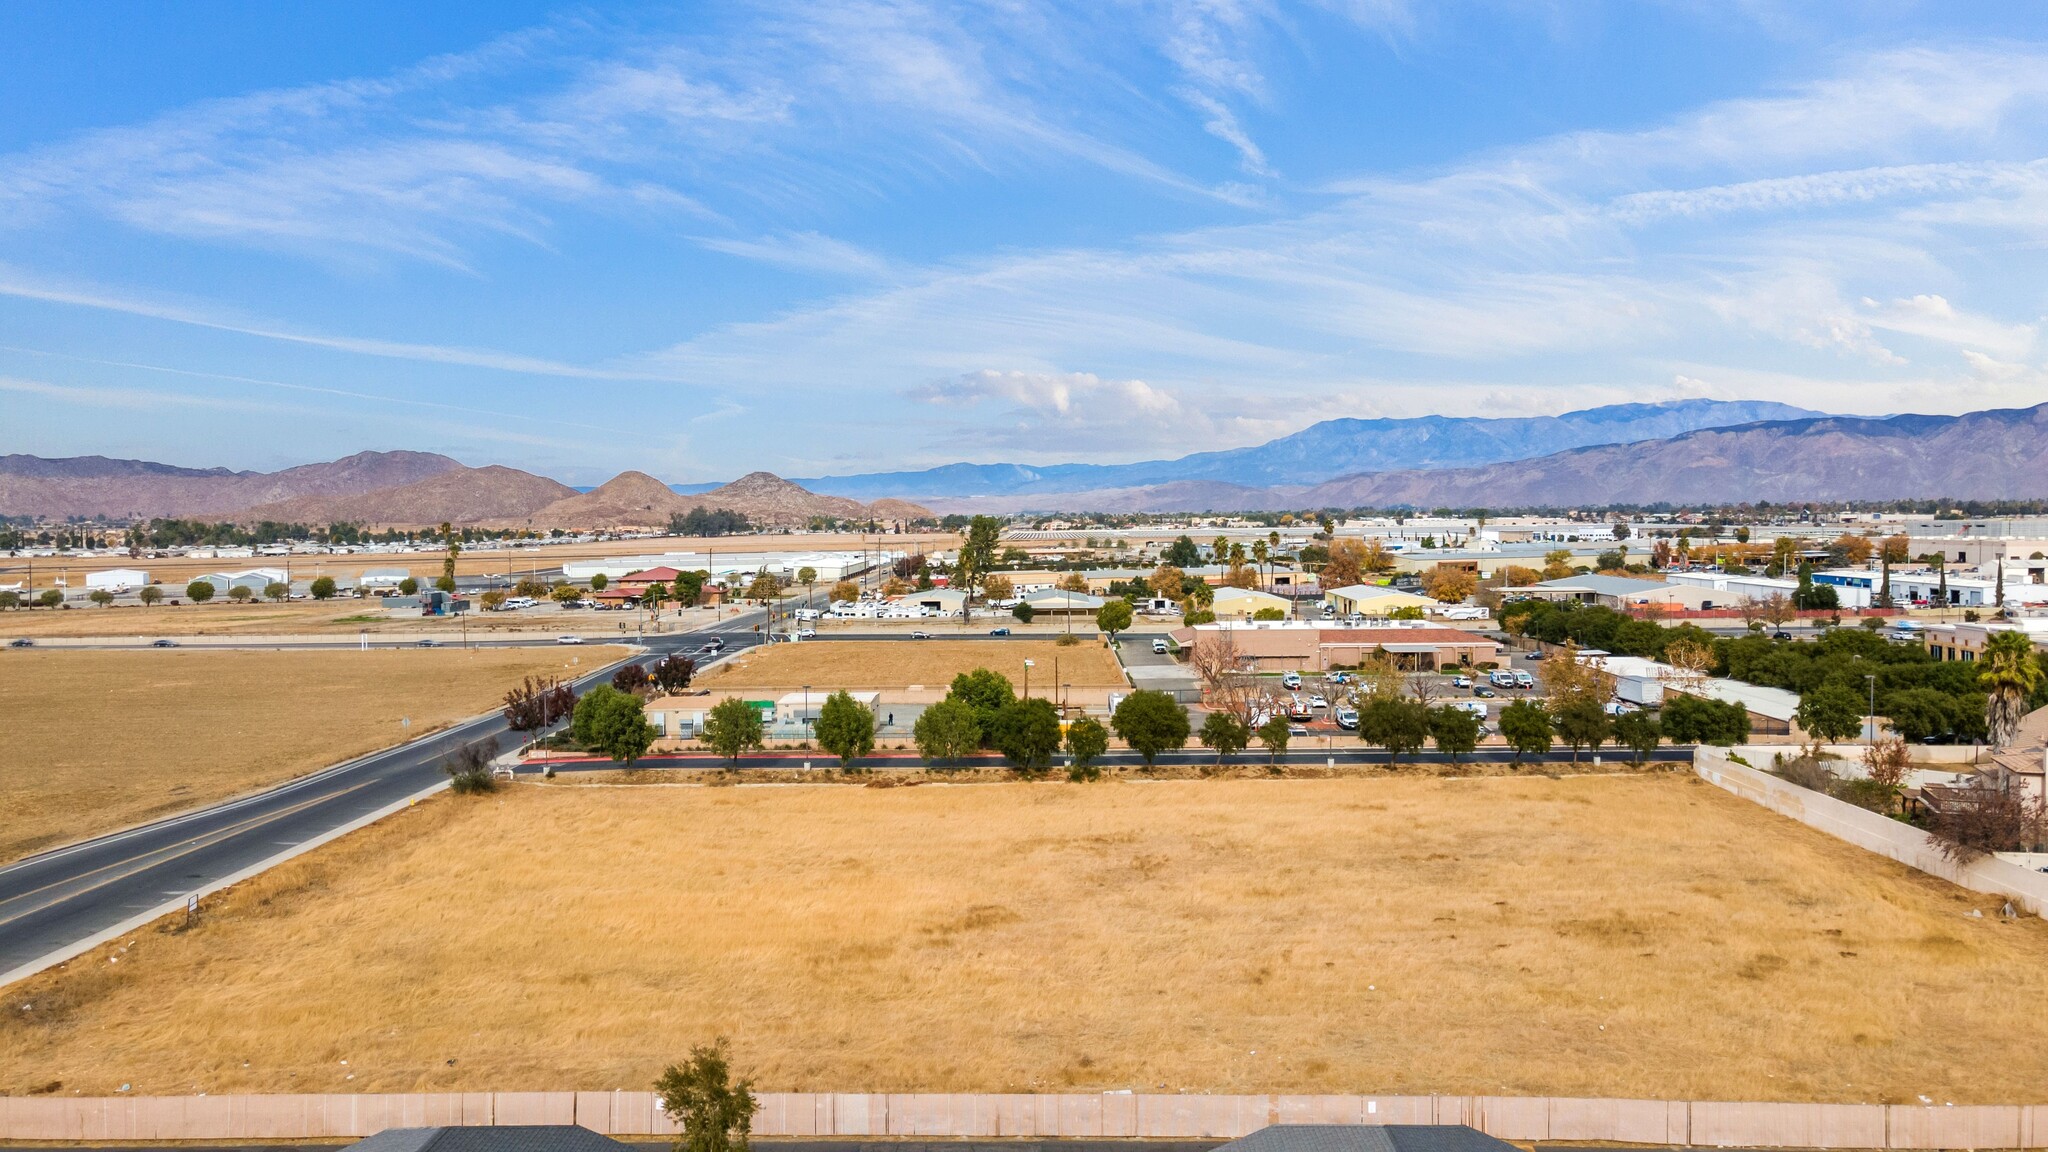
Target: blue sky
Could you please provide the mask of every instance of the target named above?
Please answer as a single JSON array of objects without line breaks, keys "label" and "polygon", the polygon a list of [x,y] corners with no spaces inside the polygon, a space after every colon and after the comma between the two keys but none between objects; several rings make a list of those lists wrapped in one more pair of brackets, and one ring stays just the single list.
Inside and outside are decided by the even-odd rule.
[{"label": "blue sky", "polygon": [[192,465],[274,468],[371,448],[416,448],[593,483],[630,466],[679,482],[726,478],[760,467],[795,476],[976,461],[1132,460],[1260,441],[1332,416],[1523,415],[1633,399],[1770,398],[1840,412],[1953,411],[2048,401],[2048,7],[2004,3],[1534,2],[879,3],[598,7],[524,2],[314,5],[74,1],[0,9],[0,452],[134,456]]}]

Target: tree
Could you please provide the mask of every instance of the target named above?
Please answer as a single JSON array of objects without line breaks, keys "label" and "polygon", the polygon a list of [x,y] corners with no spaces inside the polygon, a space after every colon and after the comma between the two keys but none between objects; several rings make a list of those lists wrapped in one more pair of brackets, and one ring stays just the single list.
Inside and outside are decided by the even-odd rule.
[{"label": "tree", "polygon": [[506,593],[498,588],[483,592],[479,598],[480,605],[484,610],[493,611],[501,609],[508,598]]},{"label": "tree", "polygon": [[1602,705],[1597,699],[1581,696],[1560,700],[1553,698],[1551,706],[1552,724],[1559,740],[1572,749],[1574,763],[1581,749],[1597,750],[1609,737],[1611,725]]},{"label": "tree", "polygon": [[1148,767],[1152,766],[1160,752],[1183,747],[1190,733],[1190,724],[1185,710],[1169,693],[1153,690],[1138,690],[1125,697],[1118,705],[1112,717],[1112,728],[1132,749],[1139,752]]},{"label": "tree", "polygon": [[587,692],[577,701],[572,715],[571,733],[582,746],[602,752],[615,761],[629,766],[649,749],[656,735],[654,728],[646,721],[642,702],[638,697],[615,689],[608,685],[600,685]]},{"label": "tree", "polygon": [[609,585],[609,576],[603,572],[599,572],[592,575],[589,582],[590,589],[594,592],[602,591]]},{"label": "tree", "polygon": [[401,595],[410,597],[417,594],[420,587],[418,580],[408,575],[400,580],[396,588]]},{"label": "tree", "polygon": [[1663,736],[1674,744],[1707,744],[1723,746],[1746,743],[1751,728],[1747,711],[1742,705],[1673,689],[1665,692],[1658,719]]},{"label": "tree", "polygon": [[1187,577],[1184,571],[1176,566],[1162,564],[1146,579],[1146,585],[1154,596],[1177,600],[1184,595]]},{"label": "tree", "polygon": [[829,599],[834,602],[854,603],[860,599],[860,590],[858,584],[852,580],[841,580],[836,583],[829,592]]},{"label": "tree", "polygon": [[758,601],[767,601],[779,598],[782,592],[781,582],[774,574],[764,570],[757,573],[747,587],[745,598]]},{"label": "tree", "polygon": [[1391,761],[1398,761],[1402,755],[1419,750],[1427,743],[1432,731],[1430,711],[1426,704],[1402,696],[1397,692],[1374,693],[1359,709],[1359,734],[1366,742],[1387,748]]},{"label": "tree", "polygon": [[1011,701],[997,712],[989,734],[989,743],[1020,772],[1029,775],[1041,773],[1050,766],[1052,756],[1059,750],[1061,739],[1058,714],[1051,701],[1043,697],[1034,697]]},{"label": "tree", "polygon": [[689,686],[696,670],[696,662],[691,657],[680,654],[671,654],[655,662],[651,667],[650,675],[658,690],[665,694],[680,692]]},{"label": "tree", "polygon": [[1661,730],[1657,718],[1647,711],[1626,712],[1615,718],[1612,724],[1612,734],[1616,744],[1631,751],[1633,764],[1640,766],[1656,748],[1661,738]]},{"label": "tree", "polygon": [[[37,603],[47,608],[57,608],[63,601],[63,592],[57,588],[46,589],[37,596]],[[211,596],[212,585],[202,583],[201,586],[207,589],[207,597]]]},{"label": "tree", "polygon": [[1276,712],[1256,729],[1255,734],[1261,744],[1268,750],[1271,763],[1277,764],[1278,757],[1286,753],[1291,737],[1291,727],[1287,717]]},{"label": "tree", "polygon": [[153,584],[142,587],[138,595],[142,604],[146,606],[153,606],[161,602],[163,598],[163,590],[158,586]]},{"label": "tree", "polygon": [[1069,780],[1076,782],[1092,781],[1100,778],[1100,769],[1093,763],[1107,752],[1109,735],[1107,729],[1094,718],[1084,716],[1069,724],[1066,739],[1066,749],[1072,759],[1069,769]]},{"label": "tree", "polygon": [[1874,553],[1874,545],[1870,538],[1844,533],[1836,538],[1829,546],[1830,562],[1833,567],[1864,567]]},{"label": "tree", "polygon": [[914,725],[913,738],[925,763],[937,760],[957,760],[973,753],[980,746],[982,731],[972,707],[966,701],[950,696],[926,708]]},{"label": "tree", "polygon": [[[673,592],[679,603],[686,607],[696,606],[702,600],[703,590],[709,576],[707,572],[698,570],[680,573],[673,583]],[[858,599],[858,587],[849,599]]]},{"label": "tree", "polygon": [[1014,585],[1009,577],[1000,575],[992,575],[983,582],[983,596],[985,602],[1008,600],[1014,596]]},{"label": "tree", "polygon": [[1090,590],[1087,578],[1078,572],[1070,572],[1059,580],[1055,586],[1057,590],[1081,593],[1086,593]]},{"label": "tree", "polygon": [[805,587],[807,597],[812,594],[818,574],[814,567],[801,566],[796,574],[796,582]]},{"label": "tree", "polygon": [[230,587],[228,595],[230,599],[239,604],[249,602],[254,596],[253,590],[247,586],[237,584]]},{"label": "tree", "polygon": [[670,1064],[654,1085],[665,1113],[681,1127],[674,1141],[675,1152],[748,1152],[751,1122],[759,1107],[748,1080],[732,1083],[728,1042],[721,1036],[711,1047],[693,1047],[688,1061],[680,1066]]},{"label": "tree", "polygon": [[94,589],[87,595],[90,601],[102,607],[110,607],[115,598],[113,593],[106,589]]},{"label": "tree", "polygon": [[1957,722],[1955,697],[1939,689],[1930,687],[1914,687],[1894,691],[1881,701],[1883,712],[1898,735],[1911,742],[1920,743],[1949,734],[1955,729]]},{"label": "tree", "polygon": [[1477,587],[1477,578],[1470,570],[1456,565],[1439,563],[1423,575],[1421,583],[1424,593],[1443,603],[1452,604],[1461,603],[1471,596]]},{"label": "tree", "polygon": [[1459,762],[1477,746],[1482,721],[1473,712],[1451,705],[1445,705],[1430,710],[1430,732],[1438,750],[1449,755],[1454,762]]},{"label": "tree", "polygon": [[764,741],[764,726],[760,713],[743,699],[730,697],[716,704],[707,715],[701,737],[704,743],[735,766],[741,754],[749,750],[762,748]]},{"label": "tree", "polygon": [[497,738],[488,736],[458,746],[443,758],[442,769],[450,777],[450,791],[458,795],[490,792],[495,790],[496,784],[491,765],[498,753]]},{"label": "tree", "polygon": [[1519,764],[1525,755],[1546,755],[1553,744],[1553,732],[1550,714],[1539,704],[1529,698],[1512,701],[1502,710],[1499,720],[1501,734],[1515,750],[1515,760]]},{"label": "tree", "polygon": [[1889,815],[1893,812],[1903,791],[1904,780],[1910,768],[1910,751],[1904,739],[1897,735],[1888,735],[1874,741],[1866,748],[1863,759],[1868,780],[1883,792],[1886,798],[1883,814]]},{"label": "tree", "polygon": [[1220,765],[1231,756],[1243,750],[1250,743],[1251,733],[1245,721],[1230,712],[1219,711],[1209,713],[1199,732],[1199,742],[1217,753],[1217,761]]},{"label": "tree", "polygon": [[855,759],[870,754],[874,749],[876,724],[873,712],[843,689],[825,698],[815,725],[815,735],[820,747],[838,757],[843,768],[850,766]]},{"label": "tree", "polygon": [[19,592],[12,590],[0,591],[0,610],[18,610],[22,605],[22,597]]},{"label": "tree", "polygon": [[1011,607],[1012,616],[1021,623],[1029,624],[1036,615],[1036,609],[1029,603],[1020,601]]},{"label": "tree", "polygon": [[505,693],[503,714],[508,727],[515,731],[525,732],[541,730],[570,715],[575,702],[573,692],[556,678],[528,675],[521,684]]},{"label": "tree", "polygon": [[1162,556],[1163,563],[1184,569],[1200,565],[1202,560],[1199,548],[1188,535],[1182,534],[1166,550]]},{"label": "tree", "polygon": [[1802,695],[1796,714],[1797,722],[1813,739],[1824,742],[1840,742],[1854,737],[1862,728],[1865,712],[1865,703],[1858,693],[1840,684],[1822,684]]},{"label": "tree", "polygon": [[554,587],[549,594],[550,598],[556,603],[566,606],[581,599],[582,594],[580,590],[567,583],[563,583]]},{"label": "tree", "polygon": [[1095,619],[1098,630],[1108,634],[1113,642],[1116,634],[1130,627],[1135,616],[1130,602],[1122,599],[1114,599],[1105,602],[1096,612]]},{"label": "tree", "polygon": [[203,603],[212,599],[216,592],[215,586],[210,582],[203,580],[194,580],[186,586],[186,597],[196,603]]},{"label": "tree", "polygon": [[289,596],[289,588],[286,583],[279,581],[273,581],[266,584],[263,590],[264,596],[273,602],[282,602]]},{"label": "tree", "polygon": [[1632,533],[1629,524],[1623,520],[1615,520],[1612,526],[1611,532],[1612,538],[1618,541],[1627,540]]},{"label": "tree", "polygon": [[309,590],[314,599],[323,601],[333,598],[337,592],[337,585],[333,578],[323,575],[312,581]]},{"label": "tree", "polygon": [[1321,586],[1327,589],[1335,589],[1362,583],[1366,571],[1367,549],[1363,541],[1347,538],[1332,541],[1327,550],[1328,556],[1318,577]]},{"label": "tree", "polygon": [[1979,661],[1980,669],[1978,680],[1987,693],[1985,720],[1993,746],[2003,748],[2014,736],[2027,712],[2029,703],[2042,680],[2042,667],[2034,658],[2032,643],[2027,633],[2012,630],[1998,631],[1986,642]]},{"label": "tree", "polygon": [[992,734],[997,714],[1015,699],[1014,687],[1006,676],[985,668],[978,668],[957,674],[949,686],[948,699],[960,701],[970,709],[980,734],[984,737]]},{"label": "tree", "polygon": [[[979,515],[973,517],[963,538],[955,568],[955,584],[961,587],[970,600],[974,597],[982,580],[994,569],[1001,526],[1001,522],[993,516]],[[967,618],[968,608],[963,601],[963,617]]]},{"label": "tree", "polygon": [[651,679],[645,668],[636,662],[630,662],[623,665],[615,671],[611,681],[612,687],[618,691],[630,693],[637,692],[647,687]]}]

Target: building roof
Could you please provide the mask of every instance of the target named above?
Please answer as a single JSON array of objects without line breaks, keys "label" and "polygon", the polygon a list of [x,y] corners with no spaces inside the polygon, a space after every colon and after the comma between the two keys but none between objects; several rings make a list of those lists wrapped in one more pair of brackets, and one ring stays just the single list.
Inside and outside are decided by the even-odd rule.
[{"label": "building roof", "polygon": [[658,566],[627,573],[618,579],[622,582],[631,583],[671,582],[681,575],[681,571],[671,566]]},{"label": "building roof", "polygon": [[[1715,678],[1701,682],[1694,694],[1742,705],[1750,713],[1785,722],[1795,719],[1799,701],[1798,695],[1783,689],[1754,685],[1735,680]],[[1676,683],[1666,686],[1675,690],[1688,690]]]},{"label": "building roof", "polygon": [[630,1146],[577,1125],[481,1125],[420,1128],[391,1128],[350,1145],[352,1152],[628,1152]]},{"label": "building roof", "polygon": [[1245,598],[1253,598],[1271,601],[1282,606],[1289,603],[1286,599],[1277,595],[1259,590],[1230,587],[1223,587],[1215,590],[1213,594],[1212,606],[1229,600]]},{"label": "building roof", "polygon": [[1049,604],[1064,608],[1075,609],[1093,609],[1101,607],[1106,601],[1102,598],[1088,594],[1057,589],[1047,589],[1029,593],[1022,597],[1023,602],[1031,604],[1035,608],[1043,607]]},{"label": "building roof", "polygon": [[1275,1124],[1221,1146],[1216,1152],[1509,1152],[1514,1146],[1464,1125],[1393,1125]]},{"label": "building roof", "polygon": [[1667,590],[1671,586],[1664,582],[1591,574],[1587,574],[1528,585],[1515,591],[1583,591],[1601,595],[1623,597]]}]

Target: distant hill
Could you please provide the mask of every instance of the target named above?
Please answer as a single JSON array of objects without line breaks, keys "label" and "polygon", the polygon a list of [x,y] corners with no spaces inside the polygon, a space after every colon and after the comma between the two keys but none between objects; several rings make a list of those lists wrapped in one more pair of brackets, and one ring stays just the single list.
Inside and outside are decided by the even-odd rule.
[{"label": "distant hill", "polygon": [[2048,404],[2030,408],[1981,411],[1960,416],[1827,417],[1754,423],[1626,444],[1582,448],[1528,460],[1469,468],[1389,471],[1342,477],[1316,485],[1236,489],[1174,484],[1056,494],[933,501],[936,511],[1207,511],[1334,507],[1502,507],[1808,500],[1873,500],[1946,496],[1961,499],[2048,499]]},{"label": "distant hill", "polygon": [[900,501],[883,501],[871,507],[843,497],[820,496],[768,472],[753,472],[730,483],[697,494],[683,495],[646,473],[629,471],[586,493],[572,493],[536,511],[520,523],[496,522],[493,527],[561,528],[570,531],[634,528],[666,528],[672,515],[687,514],[691,509],[728,510],[744,514],[754,524],[789,527],[801,526],[814,517],[825,516],[847,519],[912,519],[929,515],[927,509]]},{"label": "distant hill", "polygon": [[857,499],[994,496],[1137,488],[1170,483],[1205,481],[1238,486],[1308,485],[1360,472],[1461,467],[1531,458],[1580,447],[1668,437],[1699,429],[1821,415],[1813,411],[1775,402],[1695,400],[1613,405],[1549,416],[1504,418],[1435,416],[1407,419],[1332,419],[1255,447],[1200,453],[1174,459],[1118,465],[953,464],[920,471],[874,473],[794,481],[813,490]]},{"label": "distant hill", "polygon": [[186,468],[139,460],[112,459],[98,456],[48,459],[27,455],[0,456],[0,514],[64,518],[77,516],[125,520],[156,517],[221,517],[255,505],[288,501],[299,497],[352,495],[410,483],[463,467],[458,461],[438,454],[397,451],[359,453],[333,462],[304,465],[272,473]]},{"label": "distant hill", "polygon": [[499,465],[471,469],[461,466],[419,481],[346,496],[310,496],[247,508],[234,517],[244,523],[267,520],[285,523],[328,524],[339,522],[357,523],[380,528],[430,528],[444,522],[467,524],[490,520],[513,520],[528,517],[575,492],[554,480]]}]

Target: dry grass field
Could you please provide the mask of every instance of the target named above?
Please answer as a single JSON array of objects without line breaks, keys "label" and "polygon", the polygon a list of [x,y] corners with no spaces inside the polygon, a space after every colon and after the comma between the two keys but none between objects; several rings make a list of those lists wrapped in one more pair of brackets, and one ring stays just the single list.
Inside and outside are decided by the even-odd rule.
[{"label": "dry grass field", "polygon": [[494,707],[508,687],[529,673],[568,672],[572,658],[585,670],[617,659],[624,651],[607,645],[564,653],[551,649],[429,650],[309,652],[154,650],[124,652],[32,650],[0,652],[0,855],[1,860],[267,785],[434,730]]},{"label": "dry grass field", "polygon": [[424,804],[219,897],[189,932],[147,930],[10,990],[0,1021],[0,1093],[60,1082],[64,1093],[284,1091],[642,1088],[692,1044],[725,1033],[762,1089],[1493,1092],[1724,1099],[2037,1101],[2042,1093],[2037,1006],[2048,996],[2048,923],[2000,920],[1992,902],[1843,845],[1688,777],[1659,776],[852,787],[544,786]]},{"label": "dry grass field", "polygon": [[997,671],[1021,689],[1025,672],[1023,660],[1034,660],[1033,685],[1049,688],[1054,682],[1056,660],[1059,682],[1078,687],[1120,687],[1128,684],[1113,653],[1094,640],[1063,648],[1052,640],[934,639],[917,641],[826,641],[773,645],[750,649],[698,682],[698,686],[722,690],[733,687],[795,689],[806,684],[818,689],[861,688],[904,688],[914,685],[943,690],[957,674],[982,667]]},{"label": "dry grass field", "polygon": [[[221,600],[201,605],[121,605],[60,610],[10,611],[0,615],[0,637],[107,639],[151,639],[159,637],[260,637],[303,635],[352,637],[358,632],[455,638],[463,634],[463,624],[456,619],[424,617],[415,611],[385,610],[380,600],[354,598],[336,601],[238,604]],[[471,638],[511,634],[553,635],[566,632],[595,637],[611,634],[630,636],[644,623],[650,632],[687,630],[715,623],[714,609],[664,608],[659,615],[611,610],[563,610],[551,604],[520,611],[470,613],[466,631]]]}]

